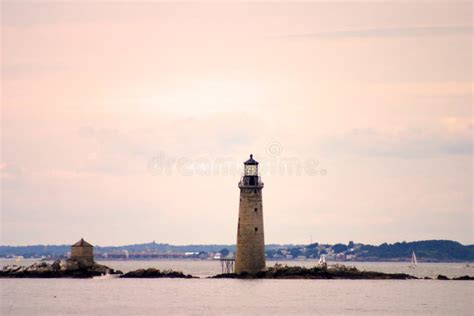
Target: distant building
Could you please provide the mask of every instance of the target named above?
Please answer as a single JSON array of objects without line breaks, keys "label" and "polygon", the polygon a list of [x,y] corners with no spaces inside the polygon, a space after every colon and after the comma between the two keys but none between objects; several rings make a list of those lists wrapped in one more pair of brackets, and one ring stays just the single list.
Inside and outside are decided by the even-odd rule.
[{"label": "distant building", "polygon": [[71,246],[71,259],[73,260],[85,262],[93,262],[93,245],[92,245],[83,239],[81,237],[81,240],[80,240]]},{"label": "distant building", "polygon": [[352,254],[348,254],[350,255],[346,255],[346,260],[352,260],[356,258],[356,255]]}]

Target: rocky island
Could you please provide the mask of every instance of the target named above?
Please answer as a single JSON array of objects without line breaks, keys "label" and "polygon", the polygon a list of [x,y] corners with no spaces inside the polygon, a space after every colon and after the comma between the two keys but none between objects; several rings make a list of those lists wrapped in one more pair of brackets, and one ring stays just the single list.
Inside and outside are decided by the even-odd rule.
[{"label": "rocky island", "polygon": [[57,260],[51,264],[45,262],[35,263],[29,266],[21,266],[13,265],[5,266],[0,272],[0,278],[91,278],[97,276],[117,274],[122,278],[198,278],[180,271],[166,270],[160,271],[159,269],[151,268],[134,270],[124,274],[119,270],[115,270],[107,266],[95,263],[89,264],[85,264],[82,262],[69,259],[67,260]]},{"label": "rocky island", "polygon": [[50,264],[45,262],[35,263],[29,266],[21,266],[13,265],[5,266],[0,272],[0,278],[91,278],[95,276],[99,276],[107,273],[112,274],[122,274],[122,272],[97,263],[86,263],[81,261],[77,261],[73,259],[69,259],[67,260],[57,260]]},{"label": "rocky island", "polygon": [[[200,278],[179,271],[169,270],[161,270],[154,268],[138,269],[124,274],[119,270],[115,270],[104,265],[94,263],[85,265],[82,261],[69,260],[57,260],[51,264],[45,262],[35,263],[27,267],[14,265],[5,266],[0,272],[0,278],[90,278],[107,274],[118,274],[122,278],[181,278],[185,279]],[[420,279],[414,276],[403,273],[386,273],[370,271],[361,271],[354,267],[350,267],[342,265],[334,265],[330,266],[318,265],[310,268],[277,264],[255,274],[242,273],[238,274],[233,273],[219,274],[209,278],[218,279],[322,279],[395,280],[401,280]],[[474,280],[473,276],[463,276],[450,279],[442,274],[433,279],[436,280]],[[423,280],[432,280],[428,276]]]},{"label": "rocky island", "polygon": [[93,245],[81,238],[80,240],[71,246],[71,257],[65,260],[58,259],[51,264],[45,262],[35,263],[27,267],[25,266],[9,265],[0,270],[0,278],[90,278],[107,274],[122,274],[122,271],[117,271],[104,265],[99,264],[94,261],[93,252]]},{"label": "rocky island", "polygon": [[[403,273],[386,273],[370,271],[361,271],[356,268],[338,264],[330,266],[326,264],[321,265],[317,265],[311,268],[275,264],[275,266],[266,269],[255,274],[242,273],[238,274],[233,273],[221,274],[211,277],[212,278],[254,279],[340,279],[393,280],[403,280],[418,279],[420,278]],[[463,276],[451,279],[440,274],[435,280],[474,280],[474,276]],[[430,280],[431,278],[425,276],[424,280]]]},{"label": "rocky island", "polygon": [[334,266],[320,265],[310,268],[275,264],[275,266],[266,269],[255,274],[244,273],[240,274],[230,273],[217,275],[211,278],[225,278],[248,279],[373,279],[395,279],[399,280],[414,279],[418,279],[417,277],[402,273],[387,273],[368,271],[361,271],[354,267],[349,267],[342,265],[332,265]]}]

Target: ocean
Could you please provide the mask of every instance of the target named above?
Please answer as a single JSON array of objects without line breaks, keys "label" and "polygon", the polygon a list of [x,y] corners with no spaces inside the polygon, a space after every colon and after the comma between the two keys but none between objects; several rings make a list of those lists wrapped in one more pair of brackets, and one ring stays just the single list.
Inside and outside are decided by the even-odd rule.
[{"label": "ocean", "polygon": [[[178,270],[201,277],[201,279],[120,279],[104,280],[82,279],[0,279],[1,300],[0,315],[141,315],[145,314],[164,315],[215,315],[223,313],[229,315],[321,315],[373,314],[473,315],[474,281],[400,280],[251,280],[207,279],[206,277],[221,273],[219,261],[179,260],[159,260],[155,261],[98,261],[100,263],[125,272],[139,268],[152,267]],[[461,263],[420,263],[416,269],[410,269],[407,263],[344,263],[362,269],[385,272],[403,272],[422,277],[436,277],[439,273],[451,277],[474,274],[474,269]],[[315,265],[315,261],[281,261],[282,264],[306,266]],[[18,264],[29,265],[35,261],[27,260],[17,263],[11,260],[1,260],[0,264]],[[269,261],[267,266],[276,263]]]}]

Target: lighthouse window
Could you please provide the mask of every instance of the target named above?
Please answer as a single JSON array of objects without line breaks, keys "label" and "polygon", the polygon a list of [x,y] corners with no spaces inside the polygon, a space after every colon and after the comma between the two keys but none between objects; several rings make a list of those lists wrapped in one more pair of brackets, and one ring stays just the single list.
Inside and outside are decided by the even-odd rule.
[{"label": "lighthouse window", "polygon": [[257,190],[254,190],[255,195],[257,192]]},{"label": "lighthouse window", "polygon": [[255,226],[255,232],[259,231],[258,230],[257,226],[256,228]]},{"label": "lighthouse window", "polygon": [[256,208],[253,210],[256,212],[259,210]]}]

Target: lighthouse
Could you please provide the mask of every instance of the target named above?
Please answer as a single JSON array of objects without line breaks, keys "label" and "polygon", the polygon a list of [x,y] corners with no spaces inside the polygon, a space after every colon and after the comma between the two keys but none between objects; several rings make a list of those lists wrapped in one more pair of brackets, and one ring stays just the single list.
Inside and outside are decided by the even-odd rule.
[{"label": "lighthouse", "polygon": [[263,212],[262,195],[262,190],[264,185],[258,174],[258,162],[253,159],[253,155],[250,155],[250,159],[244,162],[244,174],[239,183],[240,194],[238,226],[237,231],[237,242],[235,262],[235,273],[239,274],[245,272],[254,274],[265,268],[265,254]]}]

